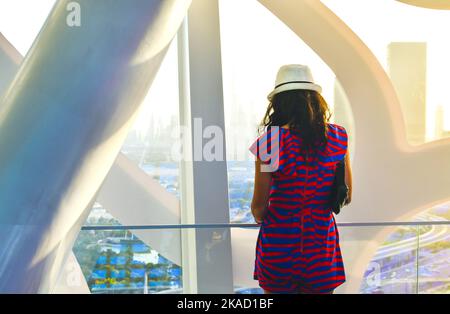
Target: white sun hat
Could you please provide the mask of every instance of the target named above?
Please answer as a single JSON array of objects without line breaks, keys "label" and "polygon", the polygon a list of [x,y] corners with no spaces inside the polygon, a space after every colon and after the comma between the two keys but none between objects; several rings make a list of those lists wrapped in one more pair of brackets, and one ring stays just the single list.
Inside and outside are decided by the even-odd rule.
[{"label": "white sun hat", "polygon": [[321,93],[322,89],[319,85],[314,83],[314,80],[311,71],[308,66],[304,65],[296,64],[288,64],[280,67],[277,74],[275,84],[275,88],[269,93],[267,97],[270,102],[274,95],[280,92],[289,90],[300,89],[313,90]]}]

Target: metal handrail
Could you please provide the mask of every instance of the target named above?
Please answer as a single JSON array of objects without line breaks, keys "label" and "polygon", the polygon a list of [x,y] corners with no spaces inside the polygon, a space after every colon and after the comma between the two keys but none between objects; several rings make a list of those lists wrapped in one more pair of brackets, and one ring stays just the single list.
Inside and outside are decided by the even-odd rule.
[{"label": "metal handrail", "polygon": [[[93,230],[146,230],[169,229],[188,229],[195,228],[193,229],[206,228],[259,228],[262,224],[250,223],[213,223],[209,224],[175,224],[141,225],[85,225],[80,229],[84,231]],[[443,225],[450,225],[450,220],[444,220],[440,221],[431,221],[387,222],[337,222],[338,227],[375,227],[380,226],[384,227],[391,226],[420,226]]]}]

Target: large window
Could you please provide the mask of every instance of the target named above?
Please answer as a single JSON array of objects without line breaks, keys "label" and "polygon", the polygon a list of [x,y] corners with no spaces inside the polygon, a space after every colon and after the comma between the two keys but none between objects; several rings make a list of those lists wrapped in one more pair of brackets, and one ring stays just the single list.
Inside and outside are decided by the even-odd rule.
[{"label": "large window", "polygon": [[450,91],[447,85],[447,75],[450,70],[450,45],[447,39],[450,26],[450,10],[432,10],[406,4],[399,1],[387,0],[372,1],[350,0],[343,1],[323,0],[325,4],[355,32],[372,51],[389,76],[396,91],[399,99],[406,124],[408,141],[414,145],[450,136]]},{"label": "large window", "polygon": [[[113,195],[109,189],[106,194],[107,205],[97,201],[93,207],[85,224],[91,226],[95,225],[150,224],[166,222],[179,223],[179,170],[178,163],[170,158],[171,147],[178,134],[178,74],[177,41],[175,37],[142,106],[120,152],[125,156],[122,163],[115,163],[113,170],[117,168],[123,173],[132,170],[126,176],[128,180],[142,183],[131,187],[127,186],[127,182],[115,182],[122,195]],[[132,293],[172,291],[181,289],[181,278],[179,230],[155,231],[125,231],[84,231],[80,232],[73,249],[89,288],[94,293]],[[55,1],[51,0],[30,1],[26,0],[0,2],[0,31],[24,57],[27,53],[45,21]],[[136,194],[128,194],[130,189],[139,190],[150,198],[143,207],[135,208]],[[164,198],[166,202],[151,201],[154,195]],[[116,199],[123,199],[128,206],[116,205]],[[136,165],[137,171],[125,163]],[[158,214],[158,210],[165,210],[166,214]],[[147,181],[142,181],[142,175],[147,176]],[[166,204],[171,204],[171,208],[165,208]]]},{"label": "large window", "polygon": [[179,198],[179,169],[178,162],[173,159],[171,154],[174,142],[179,134],[179,113],[178,78],[177,37],[172,42],[172,43],[155,80],[152,85],[150,90],[142,105],[142,107],[134,125],[130,131],[121,151],[131,160],[155,180],[156,180],[169,192]]},{"label": "large window", "polygon": [[[352,116],[347,97],[342,89],[333,72],[320,58],[317,54],[283,23],[263,6],[256,1],[248,0],[237,1],[221,0],[220,5],[221,41],[222,54],[226,133],[230,205],[230,218],[232,222],[254,222],[249,208],[253,189],[254,167],[254,161],[247,150],[251,143],[257,136],[257,126],[261,121],[268,105],[267,94],[273,89],[276,73],[281,65],[293,63],[309,65],[312,70],[314,78],[323,88],[323,95],[333,112],[332,121],[344,125],[351,135],[353,128]],[[353,146],[353,136],[349,137]]]},{"label": "large window", "polygon": [[[179,164],[171,157],[172,146],[179,134],[178,105],[178,80],[177,41],[175,37],[141,108],[138,115],[120,151],[125,157],[124,161],[133,165],[126,165],[122,162],[116,162],[115,167],[122,167],[121,171],[130,173],[125,177],[133,183],[131,190],[127,182],[116,182],[119,191],[109,190],[105,192],[106,207],[97,201],[87,220],[87,225],[139,225],[165,223],[179,223]],[[127,231],[85,231],[80,233],[74,248],[74,252],[79,262],[89,287],[92,293],[150,293],[168,291],[177,291],[181,290],[181,266],[177,258],[181,255],[179,230]],[[119,193],[120,203],[115,197],[114,192]]]}]

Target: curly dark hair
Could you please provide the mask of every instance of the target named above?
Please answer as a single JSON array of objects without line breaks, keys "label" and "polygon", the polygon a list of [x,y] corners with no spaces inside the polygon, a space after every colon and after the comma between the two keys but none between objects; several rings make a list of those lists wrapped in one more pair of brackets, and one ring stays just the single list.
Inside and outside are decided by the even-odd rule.
[{"label": "curly dark hair", "polygon": [[272,126],[276,126],[280,127],[289,123],[289,129],[296,131],[302,140],[303,144],[307,151],[316,151],[316,149],[326,144],[327,138],[327,125],[331,117],[331,114],[327,103],[318,91],[296,89],[281,92],[274,95],[268,107],[264,117],[258,128],[259,133],[270,128]]}]

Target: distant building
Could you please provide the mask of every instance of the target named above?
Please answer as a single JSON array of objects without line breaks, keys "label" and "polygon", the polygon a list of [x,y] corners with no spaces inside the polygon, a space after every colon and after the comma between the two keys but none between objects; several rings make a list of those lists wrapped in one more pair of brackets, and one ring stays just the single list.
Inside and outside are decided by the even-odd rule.
[{"label": "distant building", "polygon": [[427,67],[426,63],[427,49],[426,43],[418,42],[393,42],[388,45],[388,72],[397,93],[401,106],[403,112],[403,116],[406,124],[407,136],[408,141],[412,144],[420,144],[425,142],[426,130],[426,73]]}]

